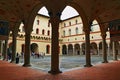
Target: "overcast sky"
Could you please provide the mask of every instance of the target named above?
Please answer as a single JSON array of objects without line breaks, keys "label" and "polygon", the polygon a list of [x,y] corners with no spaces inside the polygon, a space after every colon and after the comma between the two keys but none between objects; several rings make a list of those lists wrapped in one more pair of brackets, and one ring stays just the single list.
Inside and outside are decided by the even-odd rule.
[{"label": "overcast sky", "polygon": [[[69,6],[67,6],[63,11],[61,16],[61,20],[63,20],[74,16],[79,15],[77,11],[73,8]],[[46,8],[44,6],[43,9],[42,7],[38,13],[40,14],[47,15],[48,17],[48,12]]]}]

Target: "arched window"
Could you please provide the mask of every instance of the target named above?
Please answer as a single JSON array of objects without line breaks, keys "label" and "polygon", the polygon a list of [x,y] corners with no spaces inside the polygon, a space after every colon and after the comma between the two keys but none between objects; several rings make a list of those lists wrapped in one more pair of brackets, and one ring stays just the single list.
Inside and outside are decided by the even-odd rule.
[{"label": "arched window", "polygon": [[71,35],[71,29],[69,29],[69,35]]},{"label": "arched window", "polygon": [[71,22],[69,22],[69,26],[71,26]]},{"label": "arched window", "polygon": [[25,50],[25,44],[23,44],[21,45],[22,49],[21,52],[23,52],[24,54]]},{"label": "arched window", "polygon": [[50,54],[50,45],[47,45],[46,48],[46,53],[49,54]]},{"label": "arched window", "polygon": [[76,25],[78,22],[78,20],[76,20]]},{"label": "arched window", "polygon": [[39,25],[39,20],[37,20],[37,25]]},{"label": "arched window", "polygon": [[64,23],[64,27],[66,27],[66,23]]},{"label": "arched window", "polygon": [[48,33],[48,37],[50,35],[50,31],[48,29],[47,35]]},{"label": "arched window", "polygon": [[43,29],[42,31],[42,35],[44,35],[45,34],[45,30]]},{"label": "arched window", "polygon": [[75,31],[76,33],[77,35],[78,33],[78,26]]},{"label": "arched window", "polygon": [[63,31],[63,36],[65,36],[65,31]]},{"label": "arched window", "polygon": [[39,29],[37,27],[36,32],[36,34],[39,34]]}]

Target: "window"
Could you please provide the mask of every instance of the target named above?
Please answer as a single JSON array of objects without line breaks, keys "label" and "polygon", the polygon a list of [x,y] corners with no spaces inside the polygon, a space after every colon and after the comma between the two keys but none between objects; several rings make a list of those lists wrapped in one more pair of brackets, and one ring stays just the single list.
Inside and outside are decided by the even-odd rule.
[{"label": "window", "polygon": [[46,48],[46,53],[49,54],[50,54],[50,45],[47,45]]},{"label": "window", "polygon": [[36,32],[36,34],[39,34],[39,29],[37,27]]},{"label": "window", "polygon": [[75,31],[76,33],[77,35],[78,33],[78,26]]},{"label": "window", "polygon": [[48,20],[48,27],[50,27],[50,20]]},{"label": "window", "polygon": [[69,35],[71,35],[71,29],[69,29]]},{"label": "window", "polygon": [[71,26],[71,22],[69,22],[69,26]]},{"label": "window", "polygon": [[63,31],[63,36],[65,36],[65,31]]},{"label": "window", "polygon": [[37,20],[37,25],[39,25],[39,20]]},{"label": "window", "polygon": [[43,29],[42,31],[42,35],[44,35],[45,34],[45,30]]},{"label": "window", "polygon": [[64,27],[66,27],[66,23],[64,23]]},{"label": "window", "polygon": [[48,37],[50,35],[50,31],[48,29],[47,35],[48,33]]},{"label": "window", "polygon": [[78,23],[77,19],[76,22],[75,20],[76,24]]}]

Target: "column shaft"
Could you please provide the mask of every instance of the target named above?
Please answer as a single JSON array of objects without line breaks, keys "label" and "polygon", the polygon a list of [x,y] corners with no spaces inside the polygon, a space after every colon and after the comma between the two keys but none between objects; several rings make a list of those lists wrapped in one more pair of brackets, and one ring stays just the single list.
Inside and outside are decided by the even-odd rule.
[{"label": "column shaft", "polygon": [[91,67],[92,65],[91,64],[91,60],[90,47],[90,31],[88,29],[85,33],[85,49],[86,61],[85,67]]},{"label": "column shaft", "polygon": [[12,45],[12,58],[11,63],[15,63],[15,59],[16,51],[16,37],[17,35],[15,34],[18,34],[13,32]]},{"label": "column shaft", "polygon": [[51,40],[52,44],[51,42],[52,48],[51,46],[52,51],[51,49],[52,53],[51,51],[51,70],[48,72],[52,74],[57,74],[62,72],[59,70],[59,31],[58,33],[59,25],[59,21],[60,21],[58,17],[56,16],[53,17],[53,15],[50,19],[52,27],[52,42]]},{"label": "column shaft", "polygon": [[117,50],[116,41],[113,41],[113,60],[117,60],[117,56],[118,52]]},{"label": "column shaft", "polygon": [[25,47],[24,60],[24,65],[23,66],[27,67],[31,66],[30,63],[30,33],[26,32],[25,37]]},{"label": "column shaft", "polygon": [[7,57],[7,50],[8,40],[5,40],[5,43],[3,53],[3,60],[8,60]]},{"label": "column shaft", "polygon": [[102,45],[103,57],[103,63],[108,63],[107,59],[107,55],[106,46],[106,34],[104,35],[102,35],[103,40]]}]

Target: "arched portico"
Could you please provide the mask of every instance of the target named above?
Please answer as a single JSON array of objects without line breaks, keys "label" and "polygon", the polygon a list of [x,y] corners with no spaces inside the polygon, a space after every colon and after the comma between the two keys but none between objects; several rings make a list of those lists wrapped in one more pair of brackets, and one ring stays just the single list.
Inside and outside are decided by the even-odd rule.
[{"label": "arched portico", "polygon": [[73,46],[74,45],[70,44],[68,46],[68,55],[73,55],[74,54],[73,51]]},{"label": "arched portico", "polygon": [[98,48],[97,50],[97,44],[94,42],[93,42],[89,45],[91,45],[91,54],[96,55],[98,54],[98,50],[97,52]]},{"label": "arched portico", "polygon": [[62,45],[62,53],[63,55],[67,55],[67,46],[66,45]]},{"label": "arched portico", "polygon": [[75,44],[74,47],[74,54],[76,55],[80,55],[80,45],[79,44]]}]

